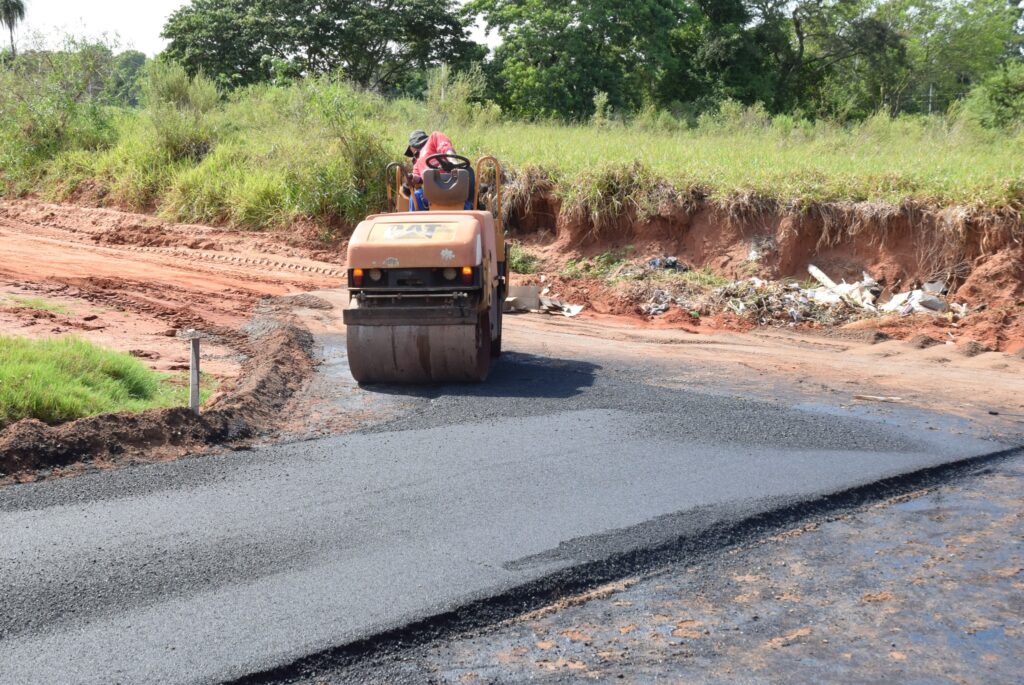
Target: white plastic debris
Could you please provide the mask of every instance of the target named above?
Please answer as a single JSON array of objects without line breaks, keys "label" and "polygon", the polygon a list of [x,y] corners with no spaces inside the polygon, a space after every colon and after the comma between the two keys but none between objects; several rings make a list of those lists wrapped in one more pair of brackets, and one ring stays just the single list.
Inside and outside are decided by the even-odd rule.
[{"label": "white plastic debris", "polygon": [[573,317],[579,314],[585,308],[581,305],[575,305],[551,298],[540,297],[540,305],[539,309],[544,312],[551,313],[559,313],[567,317]]},{"label": "white plastic debris", "polygon": [[[862,281],[853,284],[843,283],[837,284],[815,265],[808,265],[808,271],[823,287],[825,291],[835,296],[835,302],[844,302],[852,307],[865,309],[875,313],[877,309],[874,304],[876,296],[873,290],[878,287],[877,281],[864,272]],[[825,303],[832,303],[833,299],[824,293],[819,292],[823,289],[817,289],[808,292],[808,297],[812,297],[817,301]]]},{"label": "white plastic debris", "polygon": [[536,286],[513,286],[508,289],[508,295],[505,300],[505,312],[525,312],[540,309],[540,289]]},{"label": "white plastic debris", "polygon": [[892,313],[896,312],[903,316],[915,313],[942,313],[948,310],[948,304],[940,297],[926,293],[924,290],[918,289],[896,295],[880,308],[883,312]]}]

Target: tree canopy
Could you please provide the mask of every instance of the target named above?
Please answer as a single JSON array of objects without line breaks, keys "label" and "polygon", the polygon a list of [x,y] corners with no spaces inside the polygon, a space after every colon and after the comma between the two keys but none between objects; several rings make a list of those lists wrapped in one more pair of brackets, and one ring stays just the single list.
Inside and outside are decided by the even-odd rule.
[{"label": "tree canopy", "polygon": [[[1009,65],[1024,62],[1024,2],[1004,0],[471,0],[459,10],[453,0],[195,0],[172,15],[163,32],[170,41],[166,54],[193,74],[203,71],[227,87],[342,70],[347,79],[378,92],[421,95],[427,84],[427,70],[445,64],[456,73],[477,64],[486,76],[486,95],[511,116],[587,119],[600,104],[602,116],[654,107],[696,117],[730,99],[748,105],[761,102],[770,113],[789,112],[859,120],[881,110],[892,113],[944,111],[991,75]],[[469,40],[467,27],[478,20],[502,40],[493,53]]]},{"label": "tree canopy", "polygon": [[460,64],[481,60],[486,51],[469,40],[467,28],[455,11],[453,0],[336,0],[325,2],[314,0],[196,0],[172,14],[162,33],[170,42],[165,54],[183,64],[192,74],[202,71],[228,86],[245,85],[284,76],[314,75],[343,70],[346,77],[362,86],[386,92],[397,90],[418,72],[443,63]]},{"label": "tree canopy", "polygon": [[774,112],[800,110],[808,113],[859,118],[883,108],[893,112],[942,110],[1005,61],[1020,58],[1021,10],[1013,0],[680,0],[549,2],[545,0],[473,0],[467,8],[500,32],[505,42],[497,49],[492,66],[499,102],[516,113],[578,117],[591,112],[594,92],[605,91],[613,108],[635,108],[640,100],[671,108],[706,109],[727,98],[749,104],[761,102]]},{"label": "tree canopy", "polygon": [[14,36],[14,31],[17,25],[25,19],[26,13],[26,6],[24,0],[0,0],[0,26],[6,26],[9,32],[10,44],[10,49],[12,56],[16,54],[16,50]]}]

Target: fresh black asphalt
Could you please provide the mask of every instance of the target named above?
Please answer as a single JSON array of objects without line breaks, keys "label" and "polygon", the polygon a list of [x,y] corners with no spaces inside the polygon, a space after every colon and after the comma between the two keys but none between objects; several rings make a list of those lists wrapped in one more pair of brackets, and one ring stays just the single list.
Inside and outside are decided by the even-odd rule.
[{"label": "fresh black asphalt", "polygon": [[399,419],[352,434],[0,489],[0,683],[120,683],[217,682],[260,672],[508,590],[574,566],[695,533],[706,517],[686,517],[687,512],[712,511],[721,519],[741,518],[920,469],[1000,450],[1006,445],[949,431],[952,420],[917,412],[879,418],[856,416],[830,406],[794,408],[782,402],[735,398],[722,393],[661,388],[640,363],[615,369],[595,363],[510,353],[500,362],[490,382],[481,386],[420,389],[380,388],[367,390],[411,406]]}]

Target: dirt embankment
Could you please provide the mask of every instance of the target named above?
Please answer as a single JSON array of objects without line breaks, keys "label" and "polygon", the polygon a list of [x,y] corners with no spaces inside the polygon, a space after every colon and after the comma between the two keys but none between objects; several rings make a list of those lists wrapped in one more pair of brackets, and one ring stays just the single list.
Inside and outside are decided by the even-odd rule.
[{"label": "dirt embankment", "polygon": [[[984,308],[953,327],[949,321],[914,318],[911,323],[896,316],[874,320],[878,328],[896,337],[911,337],[934,326],[993,349],[1012,352],[1024,349],[1024,226],[1018,213],[995,214],[961,208],[934,209],[857,203],[817,206],[799,214],[774,207],[737,204],[725,208],[710,202],[686,203],[663,208],[657,216],[638,221],[629,211],[612,226],[597,227],[585,217],[565,215],[556,195],[543,191],[512,211],[509,221],[513,234],[541,256],[548,271],[558,272],[570,258],[592,257],[619,250],[636,259],[673,256],[692,268],[708,268],[726,278],[809,279],[808,265],[815,264],[835,280],[860,281],[864,272],[877,279],[884,288],[882,299],[925,282],[941,280],[948,284],[950,300]],[[562,278],[557,282],[566,296],[598,312],[639,316],[634,304],[592,282],[566,283]],[[743,329],[744,324],[727,317],[714,325]]]},{"label": "dirt embankment", "polygon": [[283,319],[273,319],[274,331],[252,340],[260,345],[260,351],[243,364],[238,385],[198,417],[185,407],[135,413],[102,414],[51,427],[32,418],[15,423],[0,434],[0,477],[65,466],[83,460],[106,462],[141,457],[140,451],[145,450],[147,460],[173,457],[188,449],[195,449],[204,445],[244,439],[275,428],[275,415],[310,376],[314,367],[312,335],[306,330]]},{"label": "dirt embankment", "polygon": [[310,375],[314,366],[311,334],[291,315],[293,294],[333,287],[344,282],[340,251],[296,235],[260,234],[168,223],[152,217],[114,211],[21,201],[0,203],[0,236],[5,254],[0,263],[0,333],[32,337],[72,335],[133,355],[160,372],[180,372],[188,367],[187,344],[176,335],[185,328],[203,333],[202,369],[219,384],[199,419],[184,408],[90,417],[55,427],[28,419],[0,430],[0,478],[31,478],[35,472],[89,460],[98,465],[129,460],[169,458],[206,444],[247,438],[275,428],[277,414]]}]

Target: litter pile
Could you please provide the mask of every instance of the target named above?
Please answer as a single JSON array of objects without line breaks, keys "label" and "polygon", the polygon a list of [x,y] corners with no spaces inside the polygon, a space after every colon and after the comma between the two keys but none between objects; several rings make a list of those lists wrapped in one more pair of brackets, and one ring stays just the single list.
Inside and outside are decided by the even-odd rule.
[{"label": "litter pile", "polygon": [[[840,325],[867,318],[891,314],[905,316],[916,313],[926,313],[957,321],[970,313],[984,309],[984,305],[972,308],[963,303],[949,302],[947,283],[940,281],[925,283],[921,287],[893,295],[886,303],[879,302],[885,290],[879,282],[866,273],[860,281],[854,283],[836,282],[812,264],[807,270],[819,285],[813,287],[793,281],[770,281],[755,277],[734,282],[702,294],[689,291],[676,295],[663,288],[649,293],[638,309],[647,316],[658,316],[677,306],[690,312],[694,316],[706,315],[716,311],[727,310],[766,326],[790,326],[805,322],[813,322],[827,326]],[[650,268],[667,268],[660,260],[658,265],[651,264]]]},{"label": "litter pile", "polygon": [[504,311],[510,313],[520,313],[529,312],[536,313],[559,314],[568,317],[573,317],[577,315],[583,310],[583,306],[570,304],[554,297],[549,297],[550,291],[549,286],[542,289],[537,286],[514,286],[510,288],[504,304]]}]

